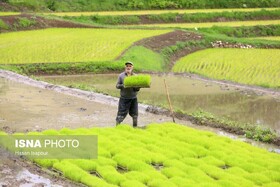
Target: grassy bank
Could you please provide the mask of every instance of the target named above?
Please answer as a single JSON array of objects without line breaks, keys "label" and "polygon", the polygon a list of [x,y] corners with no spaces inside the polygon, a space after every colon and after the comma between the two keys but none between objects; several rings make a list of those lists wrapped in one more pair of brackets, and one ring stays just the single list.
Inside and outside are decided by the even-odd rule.
[{"label": "grassy bank", "polygon": [[[259,185],[266,186],[276,186],[280,184],[279,171],[279,155],[250,145],[242,142],[219,136],[213,133],[194,129],[176,124],[170,123],[163,124],[150,124],[144,129],[135,129],[126,125],[121,125],[115,128],[94,128],[88,129],[84,128],[76,129],[47,130],[42,132],[37,132],[34,134],[53,135],[98,135],[98,159],[35,159],[34,162],[45,168],[54,169],[60,172],[69,179],[76,182],[82,183],[88,186],[120,186],[124,187],[129,186],[146,186],[159,187],[166,186],[170,187],[174,186],[210,186],[255,186]],[[35,133],[29,132],[30,135]]]}]

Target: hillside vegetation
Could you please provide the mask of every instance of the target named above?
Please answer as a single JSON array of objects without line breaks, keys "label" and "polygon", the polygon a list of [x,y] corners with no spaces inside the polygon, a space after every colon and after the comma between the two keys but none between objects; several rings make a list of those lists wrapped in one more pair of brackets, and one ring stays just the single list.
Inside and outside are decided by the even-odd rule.
[{"label": "hillside vegetation", "polygon": [[[216,8],[243,8],[266,7],[280,7],[280,0],[246,0],[248,1],[240,0],[234,0],[230,1],[226,0],[198,0],[194,1],[178,0],[113,0],[115,1],[109,0],[62,0],[58,1],[54,0],[22,0],[18,1],[14,0],[1,0],[2,2],[6,2],[9,6],[11,5],[17,7],[21,9],[25,8],[26,9],[36,11],[93,11],[108,10],[134,10],[157,9],[181,9],[185,8],[190,9]],[[3,6],[2,9],[6,9]]]}]

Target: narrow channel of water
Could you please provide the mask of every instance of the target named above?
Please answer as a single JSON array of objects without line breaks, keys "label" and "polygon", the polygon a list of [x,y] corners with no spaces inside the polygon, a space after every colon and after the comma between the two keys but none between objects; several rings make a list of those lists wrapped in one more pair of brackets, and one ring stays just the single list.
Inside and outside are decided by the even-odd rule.
[{"label": "narrow channel of water", "polygon": [[[234,87],[207,82],[181,76],[167,75],[153,75],[151,88],[140,89],[139,97],[139,101],[145,103],[162,106],[168,106],[164,86],[164,79],[166,79],[174,108],[187,112],[193,112],[200,109],[214,114],[220,116],[226,117],[236,121],[253,123],[254,124],[263,124],[276,130],[280,134],[280,99],[271,97],[266,95],[258,95],[250,91],[241,89]],[[99,74],[97,75],[79,75],[57,76],[45,76],[40,79],[53,83],[68,86],[78,86],[82,88],[90,88],[114,96],[119,96],[119,91],[115,87],[118,74]]]}]

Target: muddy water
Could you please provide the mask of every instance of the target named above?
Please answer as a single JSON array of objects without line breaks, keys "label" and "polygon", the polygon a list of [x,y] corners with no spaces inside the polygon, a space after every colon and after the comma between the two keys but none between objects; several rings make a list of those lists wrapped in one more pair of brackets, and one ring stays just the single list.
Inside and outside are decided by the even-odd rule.
[{"label": "muddy water", "polygon": [[[115,126],[115,119],[117,111],[117,105],[111,105],[107,103],[101,103],[79,98],[74,96],[67,95],[54,91],[35,87],[1,78],[0,79],[0,129],[13,132],[39,131],[52,128],[55,129],[60,129],[65,127],[72,128],[102,126],[110,127]],[[140,110],[139,125],[140,127],[153,122],[160,122],[171,121],[169,117],[154,115],[141,111]],[[132,124],[132,119],[128,116],[123,123]],[[183,122],[186,124],[190,122]]]},{"label": "muddy water", "polygon": [[[241,122],[247,122],[255,124],[261,124],[272,128],[280,132],[280,98],[274,97],[267,95],[257,94],[250,91],[232,86],[222,85],[211,82],[207,82],[190,78],[180,76],[168,75],[152,75],[152,85],[150,89],[142,89],[139,95],[139,100],[140,102],[163,106],[168,106],[165,92],[163,79],[166,79],[174,108],[188,112],[193,112],[200,109],[210,112],[219,116],[223,116]],[[90,88],[110,95],[117,96],[119,95],[119,91],[115,87],[117,76],[116,74],[107,74],[103,75],[82,75],[60,76],[49,76],[41,77],[43,80],[62,85],[71,86],[79,86],[82,88]]]}]

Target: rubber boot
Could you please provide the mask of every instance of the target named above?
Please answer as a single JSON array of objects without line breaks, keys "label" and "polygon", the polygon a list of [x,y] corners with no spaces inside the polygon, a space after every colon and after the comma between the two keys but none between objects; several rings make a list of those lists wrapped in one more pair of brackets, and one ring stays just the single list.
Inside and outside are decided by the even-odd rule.
[{"label": "rubber boot", "polygon": [[137,126],[138,121],[137,123],[137,117],[133,117],[133,127],[137,127]]}]

